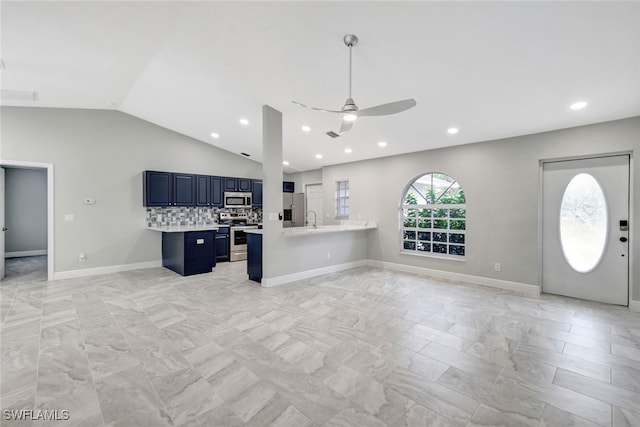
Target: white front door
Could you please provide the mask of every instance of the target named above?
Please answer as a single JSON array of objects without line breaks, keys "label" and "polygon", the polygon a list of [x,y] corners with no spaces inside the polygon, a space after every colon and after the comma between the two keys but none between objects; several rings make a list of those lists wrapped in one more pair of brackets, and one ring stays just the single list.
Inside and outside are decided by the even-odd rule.
[{"label": "white front door", "polygon": [[0,167],[0,281],[5,277],[5,229],[6,231],[5,222],[5,169]]},{"label": "white front door", "polygon": [[313,217],[308,215],[310,210],[316,213],[316,225],[318,226],[323,225],[323,191],[322,184],[307,184],[306,187],[307,217],[306,217],[307,225],[312,225],[309,221],[313,222]]},{"label": "white front door", "polygon": [[629,222],[629,155],[614,156],[543,163],[543,167],[542,226],[542,288],[543,292],[620,305],[628,305],[629,283]]}]

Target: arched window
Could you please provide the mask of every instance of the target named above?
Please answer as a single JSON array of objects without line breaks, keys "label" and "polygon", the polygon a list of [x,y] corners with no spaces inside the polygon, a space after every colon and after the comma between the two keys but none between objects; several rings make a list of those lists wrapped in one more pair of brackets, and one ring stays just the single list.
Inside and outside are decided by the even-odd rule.
[{"label": "arched window", "polygon": [[445,174],[435,172],[426,174],[418,178],[409,185],[403,197],[400,215],[400,225],[402,240],[402,252],[406,253],[460,259],[464,259],[466,243],[466,208],[464,192],[456,180]]}]

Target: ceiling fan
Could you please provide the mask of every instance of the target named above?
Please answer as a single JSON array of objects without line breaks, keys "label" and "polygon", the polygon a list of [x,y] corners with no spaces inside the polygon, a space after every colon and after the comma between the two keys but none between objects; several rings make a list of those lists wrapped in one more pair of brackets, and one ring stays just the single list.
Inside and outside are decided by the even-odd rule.
[{"label": "ceiling fan", "polygon": [[351,90],[352,88],[352,49],[358,42],[358,37],[352,34],[346,34],[343,39],[344,43],[349,49],[349,96],[340,111],[330,110],[318,108],[306,105],[297,101],[292,102],[306,108],[324,112],[340,114],[342,118],[339,133],[332,132],[332,131],[326,133],[335,138],[350,130],[355,120],[360,117],[389,115],[402,112],[416,106],[416,101],[413,99],[407,99],[379,105],[363,109],[359,109],[352,98]]}]

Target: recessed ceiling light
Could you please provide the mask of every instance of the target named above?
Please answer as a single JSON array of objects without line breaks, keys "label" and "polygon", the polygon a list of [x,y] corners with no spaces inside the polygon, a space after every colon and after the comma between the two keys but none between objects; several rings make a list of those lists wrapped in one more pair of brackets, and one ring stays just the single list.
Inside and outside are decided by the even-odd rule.
[{"label": "recessed ceiling light", "polygon": [[213,131],[210,135],[212,138],[217,139],[221,136],[218,133],[214,132]]},{"label": "recessed ceiling light", "polygon": [[317,159],[322,159],[323,157],[323,155],[321,154],[316,154],[315,157]]},{"label": "recessed ceiling light", "polygon": [[345,147],[344,152],[348,154],[352,153],[352,149],[350,148],[346,148]]},{"label": "recessed ceiling light", "polygon": [[459,131],[459,129],[454,127],[452,127],[447,129],[447,133],[452,134],[457,134]]},{"label": "recessed ceiling light", "polygon": [[311,128],[309,126],[305,125],[303,125],[301,129],[302,129],[302,131],[306,132],[310,132]]},{"label": "recessed ceiling light", "polygon": [[570,105],[570,109],[576,111],[576,110],[580,110],[584,108],[588,105],[587,102],[583,101],[578,101],[580,102],[576,102]]},{"label": "recessed ceiling light", "polygon": [[246,126],[250,123],[249,122],[246,118],[241,118],[239,121],[240,124],[244,126]]},{"label": "recessed ceiling light", "polygon": [[288,166],[290,163],[290,162],[285,160],[285,161],[282,162],[284,166]]},{"label": "recessed ceiling light", "polygon": [[387,145],[388,144],[384,141],[379,141],[377,145],[380,147],[386,147]]}]

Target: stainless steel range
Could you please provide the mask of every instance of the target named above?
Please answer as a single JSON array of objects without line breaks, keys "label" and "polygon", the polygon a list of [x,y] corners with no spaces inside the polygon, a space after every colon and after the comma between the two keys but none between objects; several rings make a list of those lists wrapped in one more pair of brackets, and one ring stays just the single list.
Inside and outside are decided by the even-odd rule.
[{"label": "stainless steel range", "polygon": [[220,215],[220,223],[226,224],[230,224],[230,261],[233,262],[247,259],[247,239],[245,230],[250,229],[257,229],[258,225],[247,225],[248,216],[246,213],[222,212]]}]

